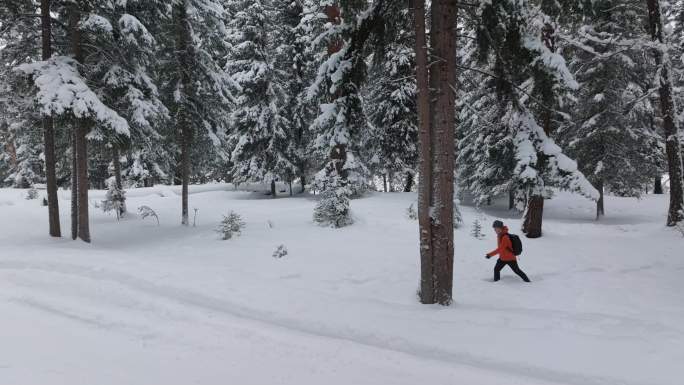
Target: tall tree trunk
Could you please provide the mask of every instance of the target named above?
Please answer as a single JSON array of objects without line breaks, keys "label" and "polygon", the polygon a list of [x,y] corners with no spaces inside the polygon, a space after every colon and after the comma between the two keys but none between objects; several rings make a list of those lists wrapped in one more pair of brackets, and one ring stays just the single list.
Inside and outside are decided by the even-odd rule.
[{"label": "tall tree trunk", "polygon": [[417,97],[419,137],[419,174],[418,197],[418,210],[421,268],[420,301],[425,304],[435,304],[433,265],[433,254],[430,211],[432,192],[432,158],[431,149],[432,136],[430,106],[429,71],[428,64],[425,15],[425,0],[413,0],[414,25],[416,37],[416,63]]},{"label": "tall tree trunk", "polygon": [[388,180],[388,192],[394,192],[393,182],[394,176],[394,174],[391,170],[388,174],[387,178]]},{"label": "tall tree trunk", "polygon": [[74,241],[78,238],[78,174],[77,170],[78,166],[78,157],[76,147],[76,137],[77,133],[76,122],[74,124],[70,137],[72,151],[71,156],[71,236]]},{"label": "tall tree trunk", "polygon": [[663,194],[662,179],[662,177],[660,176],[656,176],[654,179],[654,194]]},{"label": "tall tree trunk", "polygon": [[674,226],[684,219],[683,215],[684,205],[682,162],[682,158],[678,135],[678,125],[675,119],[676,110],[672,94],[671,75],[671,64],[668,58],[663,53],[665,42],[663,31],[661,8],[659,0],[646,0],[648,8],[650,32],[653,40],[659,42],[660,46],[654,50],[655,61],[660,68],[659,91],[661,111],[666,141],[666,153],[668,161],[668,169],[670,180],[670,202],[667,220],[667,226]]},{"label": "tall tree trunk", "polygon": [[449,305],[452,300],[454,246],[453,214],[455,143],[454,133],[455,123],[455,104],[456,66],[456,34],[457,0],[432,0],[432,25],[431,40],[437,62],[431,66],[430,76],[434,78],[436,86],[434,90],[436,96],[433,124],[433,178],[432,202],[437,216],[432,224],[432,241],[434,264],[433,274],[435,278],[434,297],[435,301],[443,305]]},{"label": "tall tree trunk", "polygon": [[513,210],[515,207],[515,189],[513,188],[512,187],[509,191],[509,210]]},{"label": "tall tree trunk", "polygon": [[173,8],[173,12],[176,37],[176,57],[181,75],[182,94],[177,115],[176,128],[181,140],[181,173],[182,195],[181,199],[182,209],[182,225],[189,226],[188,193],[188,189],[190,173],[190,155],[189,153],[192,140],[192,130],[190,126],[189,109],[188,104],[194,95],[192,79],[189,73],[192,63],[191,56],[192,40],[190,24],[187,13],[187,5],[185,1],[179,1],[174,3]]},{"label": "tall tree trunk", "polygon": [[[544,184],[543,177],[539,177],[539,185],[532,188],[531,193],[525,213],[523,231],[528,238],[538,238],[542,236],[542,227],[544,203]],[[542,40],[545,45],[551,52],[555,52],[555,31],[553,26],[547,23],[542,29]],[[546,108],[543,114],[543,128],[546,135],[550,137],[552,128],[552,112]],[[536,168],[540,174],[547,166],[548,157],[543,152],[537,154],[538,159]]]},{"label": "tall tree trunk", "polygon": [[[89,183],[88,174],[87,136],[88,130],[88,123],[84,118],[76,117],[75,122],[74,149],[75,151],[75,169],[77,192],[77,220],[78,238],[86,242],[90,242],[88,196]],[[69,28],[70,42],[73,55],[78,64],[83,64],[84,59],[81,44],[81,35],[79,25],[81,17],[81,5],[78,1],[69,5]]]},{"label": "tall tree trunk", "polygon": [[383,180],[383,192],[387,193],[388,192],[387,179],[387,174],[385,173],[384,172],[382,176]]},{"label": "tall tree trunk", "polygon": [[604,185],[602,180],[598,182],[596,187],[599,192],[599,198],[596,203],[597,204],[596,219],[597,221],[601,217],[605,215],[604,200]]},{"label": "tall tree trunk", "polygon": [[[347,158],[347,148],[345,143],[336,143],[331,150],[330,155],[331,165],[340,179],[340,182],[343,186],[347,184],[348,171],[344,168]],[[332,1],[331,4],[325,6],[324,11],[329,23],[336,25],[341,24],[341,10],[336,1]],[[330,56],[337,53],[342,49],[344,42],[340,39],[332,39],[328,44],[328,55]],[[332,98],[340,96],[341,95],[336,95]]]},{"label": "tall tree trunk", "polygon": [[301,193],[304,193],[306,190],[306,176],[302,173],[301,177],[300,175]]},{"label": "tall tree trunk", "polygon": [[275,179],[272,179],[270,185],[271,195],[274,200],[277,196],[276,185]]},{"label": "tall tree trunk", "polygon": [[[44,143],[45,165],[47,196],[49,220],[49,234],[53,237],[61,237],[61,233],[59,213],[58,192],[56,173],[56,163],[55,144],[54,123],[51,116],[44,116],[42,120],[43,126]],[[48,60],[52,55],[52,46],[51,42],[52,28],[50,12],[51,4],[51,0],[41,0],[40,6],[41,10],[42,44],[42,60]]]}]

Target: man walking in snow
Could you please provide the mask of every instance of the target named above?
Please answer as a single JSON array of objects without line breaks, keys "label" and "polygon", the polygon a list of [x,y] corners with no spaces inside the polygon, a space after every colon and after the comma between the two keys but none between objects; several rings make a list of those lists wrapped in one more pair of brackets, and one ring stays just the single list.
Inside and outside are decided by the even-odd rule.
[{"label": "man walking in snow", "polygon": [[500,272],[506,265],[510,266],[512,270],[526,282],[530,282],[530,281],[526,274],[519,268],[516,256],[513,249],[513,244],[511,240],[511,236],[508,232],[508,227],[504,226],[503,222],[497,219],[493,224],[494,231],[496,232],[498,240],[497,243],[497,249],[487,254],[486,257],[488,259],[495,255],[499,255],[499,259],[498,259],[494,269],[494,280],[495,282],[500,280]]}]

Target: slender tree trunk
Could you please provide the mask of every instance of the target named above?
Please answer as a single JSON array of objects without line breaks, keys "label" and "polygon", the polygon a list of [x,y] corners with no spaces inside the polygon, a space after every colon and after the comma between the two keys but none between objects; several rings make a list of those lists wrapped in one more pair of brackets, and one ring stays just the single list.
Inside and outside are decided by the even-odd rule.
[{"label": "slender tree trunk", "polygon": [[[49,220],[49,234],[54,237],[61,237],[61,233],[59,213],[58,192],[56,173],[56,165],[55,144],[54,123],[51,116],[44,116],[42,120],[43,125],[44,143],[45,165],[47,196]],[[42,44],[42,60],[48,60],[52,55],[52,45],[51,41],[52,29],[52,23],[50,14],[51,0],[41,0],[40,6],[41,10]]]},{"label": "slender tree trunk", "polygon": [[115,182],[118,189],[122,189],[123,188],[122,179],[121,167],[120,158],[120,153],[117,147],[115,145],[113,148],[113,157],[112,161],[113,161],[114,172]]},{"label": "slender tree trunk", "polygon": [[306,178],[304,174],[303,173],[300,177],[301,191],[301,193],[304,193],[306,190]]},{"label": "slender tree trunk", "polygon": [[271,191],[271,195],[274,200],[277,196],[276,185],[275,179],[272,179],[271,182],[270,187]]},{"label": "slender tree trunk", "polygon": [[666,142],[666,151],[670,181],[670,202],[667,220],[667,226],[674,226],[683,219],[684,206],[682,158],[678,135],[678,126],[675,116],[676,110],[672,94],[671,71],[671,64],[668,58],[663,53],[665,42],[664,36],[660,0],[646,0],[648,8],[650,32],[654,41],[660,43],[660,47],[654,50],[655,61],[660,68],[659,90],[660,104]]},{"label": "slender tree trunk", "polygon": [[387,176],[384,172],[382,176],[383,180],[383,190],[386,194],[388,191],[387,180]]},{"label": "slender tree trunk", "polygon": [[390,171],[387,178],[388,180],[388,186],[387,188],[389,192],[394,192],[393,181],[394,177],[394,173],[391,171]]},{"label": "slender tree trunk", "polygon": [[515,207],[515,189],[511,188],[509,191],[509,210],[513,210]]},{"label": "slender tree trunk", "polygon": [[412,173],[411,172],[407,172],[404,186],[404,192],[411,192],[411,191],[413,187],[414,180],[413,179],[414,177]]},{"label": "slender tree trunk", "polygon": [[604,188],[603,181],[599,181],[596,187],[600,194],[599,198],[597,202],[596,220],[597,220],[601,219],[599,218],[605,215],[604,202]]},{"label": "slender tree trunk", "polygon": [[656,176],[654,179],[654,194],[663,194],[662,180],[661,176]]},{"label": "slender tree trunk", "polygon": [[[122,176],[120,158],[120,153],[116,144],[113,148],[113,160],[115,183],[119,190],[123,190]],[[123,216],[126,212],[125,196],[117,214],[119,217]]]},{"label": "slender tree trunk", "polygon": [[433,265],[433,253],[431,229],[431,215],[430,211],[432,192],[432,169],[431,164],[432,160],[431,147],[432,138],[430,106],[429,72],[428,65],[425,14],[425,0],[413,0],[414,25],[416,37],[416,62],[417,98],[419,137],[419,166],[418,209],[421,269],[420,299],[423,304],[435,304]]},{"label": "slender tree trunk", "polygon": [[452,88],[456,86],[456,30],[457,4],[456,0],[432,0],[432,25],[431,40],[437,62],[431,66],[430,76],[435,78],[436,86],[434,90],[436,96],[433,124],[433,181],[433,200],[434,211],[437,216],[432,224],[432,241],[434,264],[433,274],[435,278],[434,301],[447,306],[452,300],[454,246],[453,213],[455,142],[454,134],[455,122],[455,92]]},{"label": "slender tree trunk", "polygon": [[77,132],[76,121],[74,124],[70,137],[72,151],[71,158],[71,235],[73,240],[78,239],[78,174],[77,170],[78,166],[78,157],[76,147],[76,138]]},{"label": "slender tree trunk", "polygon": [[[75,168],[77,192],[77,221],[78,237],[85,242],[90,242],[89,222],[88,191],[89,187],[87,142],[88,124],[84,118],[76,117],[75,122],[74,148],[76,157],[75,162]],[[70,42],[73,55],[78,64],[83,64],[84,60],[81,44],[81,35],[79,25],[81,18],[81,5],[78,1],[69,5],[69,28]]]},{"label": "slender tree trunk", "polygon": [[291,198],[293,195],[292,183],[292,179],[291,178],[288,182],[289,188],[289,194]]},{"label": "slender tree trunk", "polygon": [[188,189],[190,173],[190,148],[192,140],[192,130],[190,126],[189,109],[188,105],[194,94],[194,90],[192,80],[189,73],[192,63],[191,57],[192,41],[191,30],[187,13],[187,5],[185,1],[174,2],[173,9],[174,22],[176,33],[176,46],[178,67],[181,72],[181,82],[183,94],[179,103],[179,110],[177,114],[177,131],[180,136],[181,146],[181,173],[182,195],[181,201],[182,207],[182,225],[189,226],[188,194]]}]

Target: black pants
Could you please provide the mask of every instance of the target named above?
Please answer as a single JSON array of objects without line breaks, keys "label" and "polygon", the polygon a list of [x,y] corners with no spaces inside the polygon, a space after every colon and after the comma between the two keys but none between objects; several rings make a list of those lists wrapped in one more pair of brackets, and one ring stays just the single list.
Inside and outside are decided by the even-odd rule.
[{"label": "black pants", "polygon": [[498,259],[494,269],[494,281],[500,281],[500,272],[506,265],[510,266],[512,270],[526,282],[531,282],[527,276],[519,267],[516,261],[503,261],[500,259]]}]

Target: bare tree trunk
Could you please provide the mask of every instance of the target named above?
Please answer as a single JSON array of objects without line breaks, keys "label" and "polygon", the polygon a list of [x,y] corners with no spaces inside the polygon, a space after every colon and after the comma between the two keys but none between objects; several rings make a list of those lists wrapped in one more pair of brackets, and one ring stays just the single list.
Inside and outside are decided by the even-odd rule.
[{"label": "bare tree trunk", "polygon": [[118,189],[123,189],[122,178],[120,158],[120,153],[118,149],[118,147],[114,146],[113,148],[113,152],[112,156],[113,156],[112,162],[113,162],[115,182]]},{"label": "bare tree trunk", "polygon": [[509,191],[509,210],[513,210],[515,207],[515,191],[512,187]]},{"label": "bare tree trunk", "polygon": [[[86,119],[76,117],[75,122],[75,131],[74,140],[76,175],[77,196],[78,238],[86,242],[90,242],[89,222],[88,191],[89,190],[87,141],[88,125]],[[83,64],[84,59],[81,44],[81,35],[79,26],[81,15],[80,3],[76,2],[71,4],[69,10],[69,25],[70,43],[74,57],[79,64]]]},{"label": "bare tree trunk", "polygon": [[304,174],[303,173],[300,177],[301,191],[301,193],[304,193],[306,190],[306,178]]},{"label": "bare tree trunk", "polygon": [[[49,220],[49,234],[53,237],[61,237],[61,233],[59,213],[58,192],[56,174],[56,165],[55,144],[54,123],[51,116],[44,116],[42,120],[43,125],[44,143],[45,165],[47,196]],[[42,60],[48,60],[52,55],[52,45],[51,41],[52,29],[52,23],[50,14],[51,0],[41,0],[40,6],[41,10],[42,44]]]},{"label": "bare tree trunk", "polygon": [[[666,141],[666,151],[668,162],[668,169],[670,180],[670,202],[667,220],[667,226],[674,226],[683,219],[684,205],[682,162],[682,158],[678,135],[678,126],[674,116],[676,110],[672,96],[671,73],[671,65],[669,59],[665,58],[662,51],[663,47],[658,47],[654,52],[656,63],[660,67],[659,91],[661,111],[663,119],[664,132]],[[659,0],[646,0],[648,8],[650,32],[653,40],[658,42],[661,46],[665,44],[660,3]]]},{"label": "bare tree trunk", "polygon": [[[122,176],[120,158],[120,153],[118,148],[115,144],[113,147],[113,161],[115,182],[118,189],[123,190]],[[122,216],[126,213],[125,196],[121,206],[119,209],[118,216]]]},{"label": "bare tree trunk", "polygon": [[71,135],[70,135],[72,151],[71,168],[71,235],[73,240],[78,239],[78,171],[77,173],[78,165],[78,158],[76,146],[76,139],[77,131],[76,122],[74,122]]},{"label": "bare tree trunk", "polygon": [[179,109],[176,122],[177,130],[180,136],[181,146],[181,160],[182,208],[182,225],[189,226],[188,193],[188,189],[190,173],[190,155],[189,153],[192,140],[192,131],[190,125],[188,106],[189,100],[194,94],[192,81],[189,72],[191,65],[191,51],[192,37],[187,12],[187,5],[185,1],[174,2],[173,9],[174,22],[176,33],[176,57],[181,75],[181,82],[183,90],[183,95],[179,103]]},{"label": "bare tree trunk", "polygon": [[596,220],[597,220],[601,219],[599,218],[605,215],[604,200],[604,190],[603,181],[599,181],[596,187],[599,192],[600,195],[598,200],[596,204],[597,204]]},{"label": "bare tree trunk", "polygon": [[291,178],[288,182],[289,188],[289,194],[291,198],[293,195],[292,183],[292,179]]},{"label": "bare tree trunk", "polygon": [[436,302],[446,306],[452,302],[454,243],[453,232],[453,213],[455,140],[454,136],[455,120],[455,93],[452,88],[456,86],[456,28],[457,6],[456,0],[435,0],[432,4],[432,25],[431,40],[437,62],[431,66],[431,75],[435,80],[436,87],[434,90],[436,98],[433,123],[433,180],[433,200],[434,211],[437,216],[432,224],[432,241],[434,264],[433,274],[435,278],[434,295]]},{"label": "bare tree trunk", "polygon": [[523,231],[528,238],[538,238],[542,236],[542,225],[543,217],[544,199],[542,195],[532,195],[529,199],[523,226]]},{"label": "bare tree trunk", "polygon": [[387,180],[387,176],[384,172],[382,176],[383,180],[383,190],[386,194],[388,191]]},{"label": "bare tree trunk", "polygon": [[435,304],[433,265],[433,255],[430,211],[432,192],[432,163],[431,144],[432,138],[431,125],[429,79],[425,15],[425,0],[414,0],[413,8],[414,18],[414,25],[416,36],[416,61],[417,99],[419,134],[419,166],[418,209],[421,267],[420,299],[423,304]]},{"label": "bare tree trunk", "polygon": [[403,192],[411,192],[411,191],[413,187],[414,180],[413,179],[414,177],[412,173],[411,172],[407,172],[406,174],[404,188]]},{"label": "bare tree trunk", "polygon": [[275,179],[272,179],[270,185],[271,195],[274,200],[277,196],[276,185]]},{"label": "bare tree trunk", "polygon": [[662,180],[661,176],[656,176],[654,179],[654,194],[663,194]]}]

